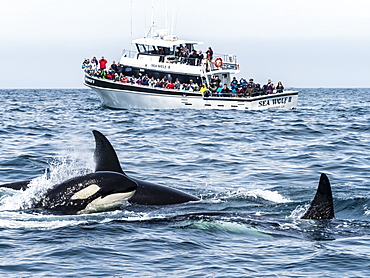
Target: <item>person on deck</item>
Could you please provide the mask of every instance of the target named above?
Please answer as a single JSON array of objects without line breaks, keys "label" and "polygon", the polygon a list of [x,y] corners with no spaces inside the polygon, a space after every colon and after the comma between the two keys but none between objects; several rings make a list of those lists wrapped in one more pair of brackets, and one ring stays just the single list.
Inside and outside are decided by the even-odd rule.
[{"label": "person on deck", "polygon": [[111,65],[111,69],[115,72],[113,73],[117,73],[118,71],[118,67],[116,63],[115,62],[114,60]]},{"label": "person on deck", "polygon": [[117,63],[117,68],[116,73],[121,76],[123,73],[124,68],[123,67],[120,63]]},{"label": "person on deck", "polygon": [[169,89],[174,89],[175,85],[171,82],[169,82],[168,84],[167,82],[166,88]]},{"label": "person on deck", "polygon": [[91,60],[91,62],[93,70],[97,70],[98,66],[98,61],[96,57],[94,56]]},{"label": "person on deck", "polygon": [[206,52],[206,71],[208,71],[211,69],[211,65],[210,67],[213,57],[213,51],[211,47],[210,46]]},{"label": "person on deck", "polygon": [[222,96],[222,93],[223,85],[224,84],[220,83],[215,92],[216,94],[214,95],[218,96]]},{"label": "person on deck", "polygon": [[196,64],[197,54],[195,50],[191,51],[191,52],[188,59],[188,65],[195,66]]},{"label": "person on deck", "polygon": [[282,93],[284,89],[284,87],[281,81],[279,81],[276,87],[276,93]]},{"label": "person on deck", "polygon": [[197,61],[196,65],[198,66],[202,65],[202,60],[204,59],[204,55],[202,51],[203,50],[199,50],[197,57]]},{"label": "person on deck", "polygon": [[233,79],[230,84],[230,87],[234,94],[235,92],[236,94],[236,88],[237,90],[238,84],[239,83],[236,78],[237,77],[233,77]]},{"label": "person on deck", "polygon": [[249,81],[246,86],[246,94],[251,97],[254,95],[255,89],[255,83],[253,82],[253,78],[250,78]]},{"label": "person on deck", "polygon": [[160,62],[165,62],[165,52],[163,47],[159,47],[159,51],[158,52],[160,56],[159,61]]},{"label": "person on deck", "polygon": [[210,61],[212,61],[213,57],[213,51],[211,47],[210,46],[206,52],[207,59]]},{"label": "person on deck", "polygon": [[108,62],[104,57],[103,55],[102,58],[99,60],[100,70],[102,70],[102,71],[106,69],[106,66]]},{"label": "person on deck", "polygon": [[204,83],[200,89],[200,91],[199,89],[200,93],[202,93],[203,96],[204,94],[208,89],[207,90],[207,85]]},{"label": "person on deck", "polygon": [[259,83],[256,83],[255,88],[255,93],[256,95],[260,95],[261,93],[261,89],[262,91],[261,86]]},{"label": "person on deck", "polygon": [[156,85],[156,81],[154,77],[151,77],[149,81],[149,85],[150,87],[154,87]]},{"label": "person on deck", "polygon": [[177,77],[174,84],[174,89],[180,90],[179,89],[181,88],[181,84],[179,80],[178,79]]},{"label": "person on deck", "polygon": [[273,94],[273,89],[274,91],[275,87],[271,80],[269,79],[268,78],[267,84],[264,85],[264,90],[266,94]]},{"label": "person on deck", "polygon": [[198,87],[198,85],[197,84],[192,81],[194,80],[190,80],[189,85],[189,90],[192,91],[196,91]]},{"label": "person on deck", "polygon": [[221,89],[221,94],[223,97],[227,97],[231,96],[231,92],[229,88],[228,89],[226,82],[223,86],[222,91]]},{"label": "person on deck", "polygon": [[141,85],[148,86],[149,84],[149,80],[150,80],[147,74],[142,78],[142,80]]}]

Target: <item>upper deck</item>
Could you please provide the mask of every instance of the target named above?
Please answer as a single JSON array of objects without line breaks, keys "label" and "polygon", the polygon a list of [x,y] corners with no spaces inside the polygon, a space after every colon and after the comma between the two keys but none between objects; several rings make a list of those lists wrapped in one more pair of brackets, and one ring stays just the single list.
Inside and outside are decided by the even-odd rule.
[{"label": "upper deck", "polygon": [[[235,74],[239,72],[239,66],[237,63],[236,55],[230,55],[213,53],[213,60],[206,59],[206,51],[199,52],[202,49],[197,49],[203,42],[192,41],[188,40],[181,40],[175,35],[158,36],[157,37],[136,39],[131,42],[136,46],[136,51],[130,51],[124,50],[120,63],[126,65],[152,67],[160,68],[165,71],[168,69],[192,73],[197,74],[219,72],[217,73],[227,72]],[[217,58],[223,62],[216,65],[215,61]],[[199,54],[203,54],[203,58],[198,57]]]}]

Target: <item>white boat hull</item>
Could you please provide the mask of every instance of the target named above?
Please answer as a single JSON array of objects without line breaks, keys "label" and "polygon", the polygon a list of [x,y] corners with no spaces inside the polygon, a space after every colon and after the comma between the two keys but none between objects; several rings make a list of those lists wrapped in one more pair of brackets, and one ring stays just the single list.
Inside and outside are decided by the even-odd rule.
[{"label": "white boat hull", "polygon": [[[121,84],[118,82],[97,79],[86,76],[84,84],[97,92],[100,97],[102,104],[107,107],[115,109],[131,109],[135,108],[142,109],[219,109],[255,110],[276,109],[294,109],[297,107],[298,95],[298,91],[286,91],[282,93],[251,97],[204,97],[198,92],[189,92],[185,91],[150,88],[148,86]],[[149,90],[146,93],[145,89]]]}]

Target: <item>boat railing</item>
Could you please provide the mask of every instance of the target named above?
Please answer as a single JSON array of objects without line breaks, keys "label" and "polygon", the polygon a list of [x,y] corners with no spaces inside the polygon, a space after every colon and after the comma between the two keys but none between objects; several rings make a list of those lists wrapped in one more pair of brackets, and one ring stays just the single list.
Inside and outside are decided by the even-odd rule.
[{"label": "boat railing", "polygon": [[204,97],[219,98],[257,98],[262,97],[283,95],[290,94],[298,94],[298,91],[291,88],[280,92],[275,89],[272,93],[268,94],[265,90],[260,89],[251,93],[244,92],[237,92],[221,93],[210,89],[206,89],[206,91],[201,91],[199,87],[196,89],[192,89],[191,86],[185,86],[182,83],[179,88],[158,87],[155,85],[144,85],[135,81],[133,82],[129,80],[130,76],[124,76],[126,79],[126,81],[113,79],[109,79],[103,78],[99,76],[95,76],[92,74],[85,73],[85,80],[91,80],[90,78],[101,80],[105,82],[116,83],[120,84],[121,83],[126,86],[141,87],[146,87],[157,90],[176,91],[182,91],[186,96],[186,93],[198,94]]},{"label": "boat railing", "polygon": [[[225,70],[239,70],[239,64],[237,64],[237,60],[236,55],[224,54],[219,54],[215,53],[213,59],[210,64],[210,67],[207,66],[207,69],[212,71]],[[165,55],[165,63],[180,64],[189,65],[200,66],[204,65],[208,63],[208,59],[203,59],[202,63],[198,64],[195,60],[191,63],[188,62],[193,58],[187,59],[181,57],[177,57],[173,55]],[[139,53],[138,55],[137,51],[125,50],[125,48],[122,52],[122,57],[131,58],[138,58]],[[222,62],[220,66],[216,66],[215,62],[217,58],[221,58]],[[155,55],[153,54],[139,54],[142,55]],[[158,62],[159,60],[159,54],[154,54],[158,56]]]},{"label": "boat railing", "polygon": [[124,49],[122,52],[122,57],[133,58],[135,58],[137,56],[137,52],[136,51],[126,50]]},{"label": "boat railing", "polygon": [[[213,56],[212,66],[212,70],[238,70],[239,68],[239,64],[237,63],[237,59],[236,55],[228,54],[221,54],[215,53]],[[221,66],[217,67],[215,63],[216,59],[219,59],[217,58],[221,58],[221,62],[222,60]]]}]

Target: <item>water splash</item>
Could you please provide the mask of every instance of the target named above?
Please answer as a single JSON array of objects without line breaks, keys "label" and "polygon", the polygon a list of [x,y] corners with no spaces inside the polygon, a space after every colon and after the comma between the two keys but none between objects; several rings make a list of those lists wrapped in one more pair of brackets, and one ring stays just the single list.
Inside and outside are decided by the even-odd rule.
[{"label": "water splash", "polygon": [[0,210],[5,210],[9,211],[14,210],[23,210],[32,208],[33,204],[41,200],[48,190],[53,187],[53,186],[78,175],[83,175],[93,171],[93,169],[91,161],[77,158],[79,156],[75,155],[67,157],[63,156],[57,156],[47,163],[50,167],[45,170],[44,174],[31,180],[29,184],[29,188],[23,191],[18,191],[13,194],[9,194],[3,197],[0,201]]},{"label": "water splash", "polygon": [[[292,201],[290,199],[283,196],[278,192],[273,190],[265,189],[259,189],[247,190],[243,188],[243,189],[234,190],[234,191],[223,192],[219,194],[217,194],[211,198],[210,202],[215,203],[217,203],[233,199],[249,199],[247,198],[261,199],[276,203],[288,203]],[[202,199],[206,199],[208,198],[204,195]]]},{"label": "water splash", "polygon": [[262,198],[269,201],[277,203],[287,203],[292,201],[288,198],[286,198],[276,191],[269,190],[265,189],[256,189],[249,192],[249,196],[252,196],[256,198]]}]

